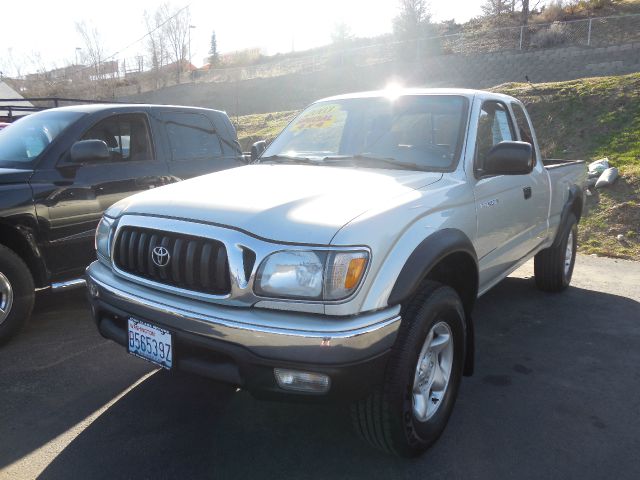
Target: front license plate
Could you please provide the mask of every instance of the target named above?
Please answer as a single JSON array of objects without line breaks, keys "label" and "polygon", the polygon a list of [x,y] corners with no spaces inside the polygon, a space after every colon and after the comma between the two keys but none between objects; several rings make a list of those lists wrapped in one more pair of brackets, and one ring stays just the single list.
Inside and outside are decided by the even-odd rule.
[{"label": "front license plate", "polygon": [[145,359],[166,369],[170,369],[172,366],[173,353],[172,342],[172,337],[170,332],[161,328],[133,318],[129,318],[128,323],[128,352],[134,355]]}]

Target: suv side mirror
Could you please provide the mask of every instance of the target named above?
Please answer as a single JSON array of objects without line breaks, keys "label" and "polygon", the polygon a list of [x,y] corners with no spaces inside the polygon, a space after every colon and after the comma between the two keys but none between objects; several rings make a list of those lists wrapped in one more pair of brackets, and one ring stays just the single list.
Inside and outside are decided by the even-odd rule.
[{"label": "suv side mirror", "polygon": [[254,143],[251,148],[251,163],[255,162],[266,149],[267,145],[266,141],[262,140]]},{"label": "suv side mirror", "polygon": [[83,140],[75,142],[72,146],[70,152],[70,158],[73,163],[81,163],[100,160],[108,160],[111,155],[106,143],[104,141],[95,139]]},{"label": "suv side mirror", "polygon": [[488,153],[482,169],[483,175],[522,175],[530,173],[533,168],[533,150],[530,143],[517,141],[506,141],[496,144]]}]

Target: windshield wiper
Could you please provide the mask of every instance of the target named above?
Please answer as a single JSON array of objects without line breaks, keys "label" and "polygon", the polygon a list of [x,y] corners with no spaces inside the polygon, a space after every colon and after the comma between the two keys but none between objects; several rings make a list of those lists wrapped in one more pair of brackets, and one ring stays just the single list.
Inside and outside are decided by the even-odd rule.
[{"label": "windshield wiper", "polygon": [[316,160],[312,160],[307,157],[302,157],[283,154],[278,154],[265,157],[259,159],[259,163],[268,162],[274,162],[296,164],[306,164],[317,165],[320,163]]},{"label": "windshield wiper", "polygon": [[323,158],[323,162],[331,163],[336,162],[342,163],[342,162],[351,160],[354,165],[366,164],[380,166],[387,166],[395,169],[414,170],[425,171],[424,167],[415,163],[399,161],[390,157],[378,157],[361,154],[356,155],[344,155],[328,156]]}]

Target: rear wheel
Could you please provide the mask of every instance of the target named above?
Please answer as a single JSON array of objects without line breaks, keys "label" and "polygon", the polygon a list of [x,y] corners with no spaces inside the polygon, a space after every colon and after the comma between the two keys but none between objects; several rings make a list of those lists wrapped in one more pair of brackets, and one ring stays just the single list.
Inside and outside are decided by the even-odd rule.
[{"label": "rear wheel", "polygon": [[460,298],[452,288],[435,283],[429,283],[411,302],[407,307],[386,369],[384,382],[367,398],[356,402],[352,407],[352,419],[357,433],[376,448],[402,456],[410,457],[421,454],[438,439],[446,425],[454,405],[461,377],[464,360],[464,310]]},{"label": "rear wheel", "polygon": [[34,285],[32,276],[28,268],[21,258],[8,248],[0,245],[0,344],[6,342],[21,329],[30,317],[34,302]]},{"label": "rear wheel", "polygon": [[549,292],[560,292],[569,286],[571,280],[574,267],[577,248],[577,218],[572,214],[570,214],[562,234],[562,239],[558,246],[545,249],[539,252],[534,259],[534,270],[536,286],[541,290]]}]

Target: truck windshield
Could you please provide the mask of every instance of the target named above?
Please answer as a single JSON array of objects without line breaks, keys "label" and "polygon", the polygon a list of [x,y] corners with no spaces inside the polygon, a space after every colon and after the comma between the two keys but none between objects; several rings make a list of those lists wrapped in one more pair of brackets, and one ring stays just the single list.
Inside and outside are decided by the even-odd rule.
[{"label": "truck windshield", "polygon": [[376,168],[396,168],[444,171],[454,168],[460,154],[467,114],[468,102],[465,97],[452,95],[404,95],[395,98],[377,97],[331,100],[315,103],[299,114],[262,155],[261,162],[275,162],[343,165],[351,165]]},{"label": "truck windshield", "polygon": [[0,131],[0,167],[28,167],[44,150],[57,137],[72,123],[84,114],[79,112],[57,111],[44,111],[27,116]]}]

